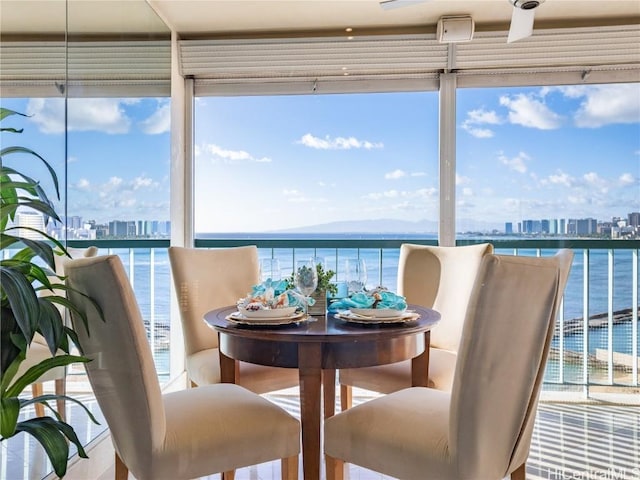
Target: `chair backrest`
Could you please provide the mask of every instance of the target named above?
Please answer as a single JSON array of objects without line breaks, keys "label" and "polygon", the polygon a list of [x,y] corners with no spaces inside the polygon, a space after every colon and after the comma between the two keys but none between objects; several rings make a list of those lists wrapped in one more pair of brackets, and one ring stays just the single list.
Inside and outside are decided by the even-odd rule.
[{"label": "chair backrest", "polygon": [[66,280],[68,286],[93,299],[101,307],[104,317],[103,321],[92,304],[82,295],[69,290],[68,297],[86,314],[88,322],[88,333],[80,317],[72,312],[72,325],[77,333],[83,354],[92,360],[84,365],[97,401],[109,427],[116,450],[131,472],[144,471],[141,466],[150,465],[152,450],[161,448],[166,430],[164,407],[158,378],[143,321],[132,287],[119,257],[114,255],[70,260],[65,266]]},{"label": "chair backrest", "polygon": [[169,255],[173,279],[179,305],[185,344],[185,353],[189,355],[205,349],[218,347],[218,338],[216,333],[206,325],[203,319],[205,313],[213,309],[235,304],[238,299],[247,295],[251,290],[251,286],[259,283],[259,264],[257,247],[251,246],[217,249],[202,249],[178,247],[169,247]]},{"label": "chair backrest", "polygon": [[400,252],[398,278],[398,293],[405,296],[408,302],[435,309],[441,314],[441,320],[431,333],[431,346],[452,351],[458,351],[460,339],[468,304],[479,267],[484,256],[493,252],[493,246],[487,243],[474,245],[455,247],[443,247],[408,244],[402,244]]},{"label": "chair backrest", "polygon": [[573,254],[570,250],[561,250],[556,256],[543,258],[488,255],[484,258],[473,290],[462,335],[451,396],[450,452],[457,462],[460,479],[489,478],[503,478],[527,459],[522,457],[522,450],[528,450],[539,390],[558,308],[566,282]]}]

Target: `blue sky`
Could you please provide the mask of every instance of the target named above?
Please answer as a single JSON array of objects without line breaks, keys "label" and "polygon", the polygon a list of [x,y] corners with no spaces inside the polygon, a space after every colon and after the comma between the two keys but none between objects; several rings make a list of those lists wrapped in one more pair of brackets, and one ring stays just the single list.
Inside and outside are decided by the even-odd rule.
[{"label": "blue sky", "polygon": [[[253,97],[208,97],[196,99],[196,231],[261,231],[359,219],[438,220],[438,92],[419,93]],[[640,210],[640,84],[624,85],[483,89],[459,89],[457,101],[457,203],[458,228],[464,230],[484,226],[503,228],[504,222],[524,219],[593,217],[603,220]],[[108,99],[70,99],[69,104],[69,214],[102,222],[114,219],[169,219],[169,102],[165,99]],[[19,141],[41,153],[62,171],[64,148],[62,99],[2,99],[2,106],[29,113],[31,118],[13,122],[26,128]]]}]

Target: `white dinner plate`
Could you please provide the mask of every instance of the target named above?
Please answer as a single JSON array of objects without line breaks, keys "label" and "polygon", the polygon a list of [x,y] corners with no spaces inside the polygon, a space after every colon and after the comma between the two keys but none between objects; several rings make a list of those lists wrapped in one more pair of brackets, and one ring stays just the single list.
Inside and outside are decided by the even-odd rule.
[{"label": "white dinner plate", "polygon": [[397,315],[393,317],[372,317],[360,315],[355,313],[350,310],[339,312],[339,313],[335,316],[348,322],[363,324],[380,324],[403,323],[413,321],[420,318],[420,314],[412,311],[403,311],[402,315]]},{"label": "white dinner plate", "polygon": [[250,325],[269,325],[273,326],[278,325],[284,325],[306,321],[309,317],[302,312],[295,313],[287,316],[273,317],[262,317],[258,318],[246,316],[242,313],[238,311],[231,314],[226,317],[227,320],[237,324]]},{"label": "white dinner plate", "polygon": [[406,312],[406,310],[402,310],[386,308],[379,309],[375,308],[350,308],[349,310],[352,314],[364,317],[379,318],[385,319],[402,317]]},{"label": "white dinner plate", "polygon": [[287,318],[294,315],[297,307],[286,307],[271,309],[250,310],[240,307],[238,307],[240,313],[243,314],[246,318],[259,319],[280,319]]}]

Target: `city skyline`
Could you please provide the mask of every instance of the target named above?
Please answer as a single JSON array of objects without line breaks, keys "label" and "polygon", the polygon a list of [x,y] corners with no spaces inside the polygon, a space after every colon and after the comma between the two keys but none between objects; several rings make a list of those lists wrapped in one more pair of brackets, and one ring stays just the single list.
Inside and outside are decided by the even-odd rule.
[{"label": "city skyline", "polygon": [[[55,239],[64,239],[66,234],[68,240],[91,240],[112,237],[130,237],[165,238],[169,236],[171,231],[171,222],[167,220],[138,219],[134,220],[112,220],[104,224],[100,224],[91,219],[85,220],[77,215],[66,219],[62,217],[62,223],[50,221],[48,225],[44,227],[44,216],[38,211],[19,211],[13,226],[26,226],[45,231]],[[629,212],[626,217],[615,217],[608,221],[589,217],[583,218],[527,219],[517,223],[503,222],[504,228],[473,232],[457,232],[458,234],[467,233],[519,235],[534,235],[601,236],[613,238],[640,238],[640,212]],[[409,223],[394,222],[395,229],[372,231],[368,233],[384,235],[389,233],[398,234],[406,233],[414,235],[421,232],[412,230],[401,230],[402,225],[406,227]],[[308,234],[311,238],[315,234],[328,232],[313,230],[325,225],[317,225],[305,228],[282,231],[262,232],[275,234],[286,233]],[[436,234],[435,228],[433,231],[426,230],[422,232],[428,235]],[[350,234],[358,232],[342,229],[343,233]],[[31,238],[30,232],[26,231],[22,235]],[[362,222],[352,222],[357,227],[361,227]],[[433,220],[432,225],[437,226],[437,222]],[[215,235],[215,232],[202,232],[205,234],[210,233]]]}]

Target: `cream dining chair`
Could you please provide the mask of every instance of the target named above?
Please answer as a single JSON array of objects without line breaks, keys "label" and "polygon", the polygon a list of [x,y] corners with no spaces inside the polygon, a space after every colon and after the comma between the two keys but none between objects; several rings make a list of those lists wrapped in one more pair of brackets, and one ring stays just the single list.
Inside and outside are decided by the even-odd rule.
[{"label": "cream dining chair", "polygon": [[[117,480],[126,480],[129,470],[138,480],[187,479],[223,472],[223,479],[232,479],[235,469],[282,458],[282,480],[297,479],[300,444],[300,425],[298,420],[271,402],[237,385],[220,384],[162,394],[140,310],[120,258],[112,255],[70,261],[66,266],[67,284],[76,291],[69,291],[69,297],[87,316],[88,332],[80,318],[72,311],[71,318],[84,355],[92,360],[84,365],[95,396],[108,425],[116,453],[115,476]],[[102,318],[88,299],[75,290],[94,300],[102,311]]]},{"label": "cream dining chair", "polygon": [[498,480],[510,475],[512,479],[525,480],[525,461],[528,456],[540,389],[557,313],[573,257],[572,251],[563,249],[554,256],[545,258],[486,255],[479,270],[465,320],[451,392],[419,387],[405,389],[361,404],[326,420],[325,425],[325,447],[328,480],[341,479],[346,461],[381,473],[406,480],[425,480],[431,478],[441,480]]},{"label": "cream dining chair", "polygon": [[[26,357],[20,365],[15,378],[18,378],[33,366],[53,356],[44,337],[40,334],[36,333],[26,352]],[[32,394],[34,398],[43,395],[45,382],[54,381],[54,390],[56,395],[66,395],[66,381],[67,367],[57,367],[47,371],[32,384]],[[70,257],[56,254],[54,258],[55,266],[55,273],[60,276],[64,276],[64,265],[72,258],[91,257],[97,255],[98,251],[97,247],[92,246],[85,248],[66,247]],[[66,417],[66,403],[64,399],[58,399],[56,403],[58,412],[64,421]],[[45,416],[44,406],[41,402],[34,405],[36,416]],[[64,295],[64,292],[43,290],[38,294],[42,295]],[[57,304],[55,305],[66,320],[67,310]],[[57,277],[51,277],[50,282],[57,283],[63,282]],[[57,354],[65,353],[60,350]]]},{"label": "cream dining chair", "polygon": [[[204,322],[204,314],[211,310],[230,305],[235,305],[238,299],[247,295],[251,290],[251,286],[260,282],[258,251],[255,246],[242,247],[215,249],[203,249],[176,247],[169,247],[169,255],[174,283],[179,306],[184,338],[187,374],[192,386],[215,384],[221,381],[217,333]],[[298,385],[298,369],[271,367],[239,362],[239,371],[237,383],[257,393],[265,393]]]},{"label": "cream dining chair", "polygon": [[[445,390],[451,389],[462,328],[470,296],[479,267],[484,256],[493,252],[492,244],[484,243],[470,246],[444,247],[404,244],[400,248],[398,275],[398,293],[405,296],[408,303],[434,308],[441,314],[441,321],[430,333],[431,346],[429,356],[429,384],[434,388]],[[411,360],[391,364],[362,368],[339,370],[341,409],[345,410],[352,406],[352,387],[364,389],[386,394],[411,386]]]}]

